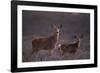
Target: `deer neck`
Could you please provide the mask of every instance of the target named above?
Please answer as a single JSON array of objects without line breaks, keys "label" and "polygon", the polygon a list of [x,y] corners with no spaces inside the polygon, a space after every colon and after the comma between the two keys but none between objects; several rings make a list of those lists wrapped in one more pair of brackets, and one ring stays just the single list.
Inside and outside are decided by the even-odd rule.
[{"label": "deer neck", "polygon": [[79,48],[80,46],[80,39],[77,40],[78,46]]},{"label": "deer neck", "polygon": [[52,34],[54,35],[52,36],[57,43],[58,43],[59,37],[59,33],[56,32]]}]

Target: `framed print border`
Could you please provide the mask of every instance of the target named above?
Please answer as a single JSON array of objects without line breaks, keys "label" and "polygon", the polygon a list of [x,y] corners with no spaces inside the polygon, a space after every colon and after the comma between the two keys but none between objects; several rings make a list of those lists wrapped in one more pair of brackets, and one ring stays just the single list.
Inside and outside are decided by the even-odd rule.
[{"label": "framed print border", "polygon": [[[51,70],[66,69],[81,68],[97,67],[97,6],[95,5],[89,5],[73,4],[69,4],[55,3],[39,2],[23,1],[11,1],[11,72],[19,72],[32,71],[36,71]],[[92,64],[86,64],[72,65],[68,65],[52,66],[36,67],[18,68],[18,57],[17,59],[18,53],[17,54],[18,50],[18,40],[17,42],[18,38],[18,16],[17,11],[18,13],[18,7],[19,5],[28,6],[38,6],[42,7],[41,6],[47,7],[51,7],[66,8],[70,8],[85,9],[90,9],[94,10],[94,63]]]}]

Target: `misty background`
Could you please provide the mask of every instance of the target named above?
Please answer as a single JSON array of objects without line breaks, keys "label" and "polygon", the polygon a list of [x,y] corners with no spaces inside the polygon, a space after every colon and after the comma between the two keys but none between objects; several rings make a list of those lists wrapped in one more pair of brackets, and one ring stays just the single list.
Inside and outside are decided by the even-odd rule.
[{"label": "misty background", "polygon": [[[86,13],[76,13],[72,12],[74,13],[68,12],[56,12],[40,11],[33,11],[23,10],[22,13],[22,60],[23,62],[34,61],[41,61],[38,59],[40,56],[36,59],[34,59],[36,55],[34,55],[29,58],[29,56],[32,51],[32,40],[36,38],[37,37],[47,37],[52,35],[52,29],[51,24],[62,24],[62,27],[60,33],[60,42],[65,42],[70,43],[75,40],[73,37],[74,35],[81,34],[83,35],[83,40],[82,38],[80,49],[78,49],[77,53],[74,55],[67,53],[61,58],[58,59],[58,58],[55,59],[50,57],[50,59],[48,56],[46,60],[48,61],[53,60],[68,60],[85,59],[89,59],[90,57],[90,14]],[[42,53],[46,53],[45,54],[46,57],[47,51],[43,51],[42,49]],[[42,54],[41,56],[43,57]]]}]

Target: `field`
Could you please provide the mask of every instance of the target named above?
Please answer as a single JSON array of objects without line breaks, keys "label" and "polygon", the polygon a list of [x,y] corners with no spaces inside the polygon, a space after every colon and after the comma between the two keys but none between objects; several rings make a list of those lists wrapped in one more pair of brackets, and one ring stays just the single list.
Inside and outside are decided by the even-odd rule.
[{"label": "field", "polygon": [[[64,12],[66,13],[62,12],[50,12],[34,11],[23,11],[22,16],[23,23],[21,24],[23,24],[22,31],[23,35],[22,33],[22,61],[25,62],[30,62],[45,61],[62,60],[75,60],[79,59],[81,60],[86,59],[90,59],[90,15],[87,13],[72,13]],[[41,37],[46,37],[51,36],[53,32],[52,33],[52,29],[51,24],[62,24],[62,29],[61,27],[59,42],[61,43],[65,43],[65,42],[69,44],[70,43],[72,43],[75,39],[72,37],[77,34],[78,34],[78,33],[83,35],[83,39],[81,41],[80,47],[75,54],[72,54],[67,52],[62,56],[61,56],[59,51],[58,50],[54,50],[54,49],[51,51],[55,51],[50,57],[48,54],[48,50],[41,50],[37,52],[39,53],[33,54],[31,56],[32,48],[32,40],[38,37],[38,38]]]}]

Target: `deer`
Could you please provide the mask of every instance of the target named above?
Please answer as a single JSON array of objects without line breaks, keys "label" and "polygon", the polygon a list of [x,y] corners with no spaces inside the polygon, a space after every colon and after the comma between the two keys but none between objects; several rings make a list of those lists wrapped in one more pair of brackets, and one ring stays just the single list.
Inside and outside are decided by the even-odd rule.
[{"label": "deer", "polygon": [[72,43],[69,44],[65,43],[61,44],[60,50],[61,48],[62,52],[62,56],[63,55],[67,52],[72,53],[70,54],[75,54],[78,48],[79,49],[80,48],[80,44],[81,40],[83,37],[82,35],[77,35],[79,36],[74,36],[74,37],[76,40]]},{"label": "deer", "polygon": [[52,49],[53,49],[58,42],[59,38],[60,28],[61,30],[62,25],[53,24],[52,27],[53,27],[53,31],[51,36],[45,37],[36,38],[32,40],[32,54],[36,53],[40,50],[49,50],[49,56]]}]

